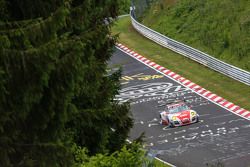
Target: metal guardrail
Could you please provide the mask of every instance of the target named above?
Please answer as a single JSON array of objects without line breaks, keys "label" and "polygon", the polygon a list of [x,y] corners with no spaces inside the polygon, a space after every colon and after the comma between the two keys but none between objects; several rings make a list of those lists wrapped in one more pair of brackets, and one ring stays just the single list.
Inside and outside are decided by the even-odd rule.
[{"label": "metal guardrail", "polygon": [[143,25],[137,21],[136,20],[134,16],[134,12],[133,8],[131,8],[130,15],[132,24],[135,29],[144,36],[161,45],[176,52],[193,60],[208,67],[209,68],[214,70],[234,79],[243,83],[249,86],[250,86],[250,72],[243,70],[232,65],[228,64],[213,57],[209,55],[191,47],[174,40],[163,35]]}]

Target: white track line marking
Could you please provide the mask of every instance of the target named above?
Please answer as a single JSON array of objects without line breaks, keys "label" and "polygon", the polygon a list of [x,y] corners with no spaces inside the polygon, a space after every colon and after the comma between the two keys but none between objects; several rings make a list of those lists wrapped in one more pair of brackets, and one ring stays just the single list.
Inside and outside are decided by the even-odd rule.
[{"label": "white track line marking", "polygon": [[[116,47],[116,48],[133,58],[147,66],[156,71],[167,77],[172,80],[178,83],[183,86],[188,88],[186,85],[185,84],[192,81],[190,81],[188,80],[182,77],[182,79],[177,80],[174,79],[173,76],[171,77],[165,73],[169,72],[171,70],[164,70],[163,72],[157,69],[156,69],[151,65],[150,64],[152,63],[147,64],[143,61],[146,60],[150,60],[140,55],[140,60],[137,55],[137,57],[136,57],[126,51],[129,48],[125,47],[125,48],[117,46]],[[225,105],[229,106],[234,103],[232,103],[225,100],[222,101],[218,103],[214,100],[212,100],[205,96],[210,93],[212,93],[211,92],[203,88],[197,91],[195,91],[193,92],[199,95],[213,103],[228,111],[229,111],[234,114],[239,116],[247,120],[250,120],[250,116],[248,117],[243,117],[249,113],[249,110],[248,113],[244,112],[244,115],[240,114],[239,113],[246,109],[242,109],[241,111],[238,110],[234,112],[226,107],[225,106]],[[175,74],[175,73],[171,71],[170,73]],[[185,79],[182,83],[181,80],[183,79]],[[200,93],[204,91],[206,92],[202,93]],[[154,63],[155,64],[154,66],[158,64]],[[192,89],[189,88],[189,89],[192,90]],[[230,104],[230,105],[228,104],[229,102]],[[222,104],[225,103],[224,105]]]}]

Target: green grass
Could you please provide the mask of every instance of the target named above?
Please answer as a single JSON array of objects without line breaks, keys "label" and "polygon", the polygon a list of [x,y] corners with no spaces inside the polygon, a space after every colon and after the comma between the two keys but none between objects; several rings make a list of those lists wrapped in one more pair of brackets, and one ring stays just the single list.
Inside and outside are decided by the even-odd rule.
[{"label": "green grass", "polygon": [[187,0],[183,1],[175,0],[159,0],[152,4],[151,8],[147,10],[142,18],[143,24],[169,37],[177,40],[189,45],[217,58],[228,63],[248,71],[250,71],[250,19],[249,15],[250,11],[250,0],[233,1],[223,0],[201,1]]},{"label": "green grass", "polygon": [[155,159],[153,163],[154,163],[155,167],[171,167],[169,165],[165,164],[162,162]]},{"label": "green grass", "polygon": [[119,42],[125,45],[131,49],[135,51],[160,65],[175,72],[199,85],[228,100],[246,109],[250,110],[250,87],[214,71],[207,68],[206,67],[175,53],[152,42],[135,31],[131,24],[129,17],[125,17],[118,20],[112,28],[112,34],[119,34]]}]

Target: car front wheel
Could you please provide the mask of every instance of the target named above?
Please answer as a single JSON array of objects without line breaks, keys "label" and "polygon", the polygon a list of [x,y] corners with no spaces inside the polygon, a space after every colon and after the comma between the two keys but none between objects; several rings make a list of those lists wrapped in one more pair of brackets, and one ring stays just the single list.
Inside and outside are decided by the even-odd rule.
[{"label": "car front wheel", "polygon": [[196,122],[197,124],[199,121],[199,117],[197,117]]}]

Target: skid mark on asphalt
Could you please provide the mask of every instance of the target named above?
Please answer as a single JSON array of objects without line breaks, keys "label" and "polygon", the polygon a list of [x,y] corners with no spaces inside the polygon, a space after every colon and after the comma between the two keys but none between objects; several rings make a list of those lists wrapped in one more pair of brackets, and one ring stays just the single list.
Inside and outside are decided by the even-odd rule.
[{"label": "skid mark on asphalt", "polygon": [[151,68],[158,73],[160,73],[164,75],[169,78],[169,79],[179,83],[179,84],[191,89],[192,90],[201,96],[207,99],[208,99],[215,104],[237,115],[247,119],[248,120],[250,120],[250,112],[245,109],[240,107],[213,93],[207,90],[187,79],[166,68],[161,66],[156,63],[151,61],[139,54],[134,51],[131,50],[125,46],[121,44],[117,44],[117,49],[128,55],[134,59],[147,66]]},{"label": "skid mark on asphalt", "polygon": [[[119,91],[119,93],[116,97],[115,100],[122,102],[120,103],[126,102],[130,100],[144,99],[145,103],[146,102],[145,98],[155,97],[160,98],[169,98],[170,95],[178,96],[182,96],[182,95],[187,93],[184,92],[190,93],[190,92],[187,88],[180,86],[172,84],[174,83],[166,82],[153,82],[155,83],[151,83],[137,84],[132,86],[126,87]],[[178,93],[182,93],[182,94],[178,94]]]},{"label": "skid mark on asphalt", "polygon": [[201,114],[198,116],[203,117],[210,116],[212,114]]},{"label": "skid mark on asphalt", "polygon": [[[165,160],[175,162],[177,166],[176,156],[181,155],[183,162],[188,160],[190,164],[195,163],[213,162],[218,160],[225,161],[237,160],[243,152],[249,155],[247,151],[250,150],[249,134],[250,124],[246,120],[228,112],[223,108],[216,105],[207,99],[196,94],[194,90],[186,89],[184,86],[174,82],[165,77],[158,77],[162,75],[146,67],[139,68],[145,65],[133,63],[134,64],[129,66],[129,74],[126,70],[127,66],[124,65],[126,75],[124,79],[125,84],[124,84],[119,96],[115,97],[122,102],[131,101],[131,107],[135,120],[134,127],[131,134],[131,139],[135,139],[140,133],[145,132],[146,140],[144,147],[156,151]],[[174,128],[169,128],[159,124],[159,112],[163,111],[165,107],[162,104],[175,99],[185,100],[193,110],[197,111],[200,116],[201,121],[198,123],[186,126]],[[228,107],[232,108],[232,104],[227,102],[220,97],[216,97],[207,91],[207,96],[208,96]],[[237,113],[246,112],[242,109],[237,109],[240,107],[234,106],[234,109]],[[140,72],[135,72],[136,70],[130,69],[136,66],[136,69]],[[199,92],[203,92],[205,90],[200,88]],[[194,156],[190,158],[191,152]],[[199,162],[196,161],[198,156]]]},{"label": "skid mark on asphalt", "polygon": [[[137,84],[130,86],[126,87],[121,90],[120,89],[119,95],[117,95],[115,100],[122,102],[120,103],[130,101],[132,106],[133,105],[143,103],[147,103],[151,101],[157,101],[160,105],[161,101],[165,103],[169,101],[178,99],[185,100],[188,105],[193,108],[210,104],[208,100],[196,95],[193,91],[189,89],[182,86],[178,85],[168,82],[153,82],[149,83]],[[145,75],[142,72],[140,76],[151,76],[151,78],[158,79],[163,78],[158,76],[160,76],[161,75],[156,75],[157,77],[154,75]],[[132,77],[128,76],[124,79],[128,79],[131,83],[133,80],[131,79],[135,76],[133,75]],[[144,79],[140,80],[146,81],[148,81]]]},{"label": "skid mark on asphalt", "polygon": [[[239,119],[234,121],[231,120],[226,122],[220,123],[214,123],[211,125],[204,124],[199,126],[194,127],[190,127],[183,129],[183,127],[177,128],[169,128],[165,126],[161,129],[165,132],[156,137],[152,136],[154,137],[150,138],[157,142],[153,145],[157,144],[171,143],[175,143],[183,141],[188,141],[201,139],[205,137],[214,137],[226,135],[234,133],[236,133],[241,130],[248,129],[250,128],[250,125],[246,125],[244,124],[236,126],[235,123],[243,120],[245,119]],[[149,123],[148,125],[149,129],[153,125]],[[158,123],[157,126],[159,127],[163,126]],[[150,140],[148,142],[152,143],[154,142]],[[156,141],[158,137],[159,141]],[[167,131],[169,132],[167,134],[166,131]],[[152,122],[150,121],[149,121],[148,122]]]},{"label": "skid mark on asphalt", "polygon": [[214,162],[218,162],[219,161],[224,162],[229,160],[238,159],[243,157],[248,156],[250,155],[250,152],[248,151],[243,151],[245,152],[236,153],[229,155],[224,156],[214,159],[213,159],[209,161],[213,163]]},{"label": "skid mark on asphalt", "polygon": [[[194,141],[190,140],[188,142],[184,142],[176,141],[171,144],[177,144],[173,147],[168,147],[164,148],[163,146],[158,147],[158,149],[155,147],[151,148],[151,150],[155,150],[159,155],[174,156],[180,156],[183,154],[187,154],[189,150],[202,149],[211,148],[211,150],[220,154],[220,156],[216,158],[208,160],[210,161],[208,162],[213,162],[218,160],[225,161],[242,157],[242,153],[246,153],[243,155],[248,155],[249,151],[248,147],[242,148],[242,144],[245,144],[248,140],[247,136],[243,137],[239,137],[236,133],[225,136],[208,136],[204,138],[200,138],[198,141]],[[151,147],[156,145],[161,145],[165,144],[169,142],[168,139],[164,139],[157,141],[154,145],[151,141]],[[174,138],[177,139],[178,137]]]},{"label": "skid mark on asphalt", "polygon": [[210,119],[216,119],[224,117],[232,116],[234,114],[230,113],[228,114],[221,115],[212,117],[208,118]]}]

